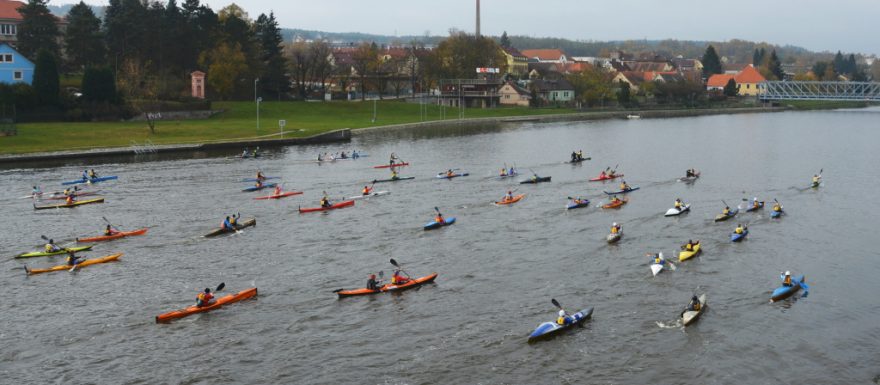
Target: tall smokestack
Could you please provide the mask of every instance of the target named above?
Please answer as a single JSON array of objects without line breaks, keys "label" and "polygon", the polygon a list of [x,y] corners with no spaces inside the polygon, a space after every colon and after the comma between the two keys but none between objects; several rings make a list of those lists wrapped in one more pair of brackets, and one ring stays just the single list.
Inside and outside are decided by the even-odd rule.
[{"label": "tall smokestack", "polygon": [[476,26],[475,35],[478,39],[480,36],[480,0],[476,0]]}]

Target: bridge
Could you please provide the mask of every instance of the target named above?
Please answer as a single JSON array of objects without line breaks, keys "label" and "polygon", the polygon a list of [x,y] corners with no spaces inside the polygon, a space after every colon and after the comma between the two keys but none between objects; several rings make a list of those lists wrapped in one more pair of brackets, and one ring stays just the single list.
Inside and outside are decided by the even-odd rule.
[{"label": "bridge", "polygon": [[804,100],[880,102],[880,82],[873,82],[811,81],[767,81],[758,84],[759,93],[758,98],[765,101],[784,100]]}]

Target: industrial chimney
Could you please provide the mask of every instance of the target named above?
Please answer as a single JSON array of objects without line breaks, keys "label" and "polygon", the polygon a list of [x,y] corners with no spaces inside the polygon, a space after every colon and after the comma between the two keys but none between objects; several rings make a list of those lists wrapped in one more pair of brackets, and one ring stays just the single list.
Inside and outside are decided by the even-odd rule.
[{"label": "industrial chimney", "polygon": [[480,36],[480,0],[476,0],[476,26],[475,35],[478,39]]}]

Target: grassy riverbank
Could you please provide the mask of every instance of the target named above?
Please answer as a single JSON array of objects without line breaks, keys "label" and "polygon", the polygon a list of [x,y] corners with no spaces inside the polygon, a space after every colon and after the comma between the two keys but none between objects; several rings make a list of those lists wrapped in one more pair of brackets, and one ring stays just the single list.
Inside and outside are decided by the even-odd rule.
[{"label": "grassy riverbank", "polygon": [[878,105],[877,103],[862,102],[856,101],[825,101],[803,100],[796,100],[791,101],[786,101],[782,102],[782,105],[791,107],[797,110],[813,110],[834,109],[857,108],[863,108]]},{"label": "grassy riverbank", "polygon": [[[417,104],[394,101],[381,101],[376,103],[376,121],[372,122],[374,103],[369,102],[265,102],[260,104],[260,128],[257,130],[256,105],[252,102],[215,102],[212,108],[225,111],[209,119],[197,120],[156,121],[155,134],[151,133],[148,124],[143,121],[130,122],[30,123],[17,125],[18,136],[0,137],[0,154],[11,154],[130,146],[132,141],[143,143],[148,140],[155,144],[177,144],[246,139],[275,134],[279,132],[278,120],[287,120],[284,138],[303,137],[343,128],[357,128],[417,122],[427,120],[458,119],[459,109],[427,105],[426,112]],[[576,112],[570,109],[534,109],[518,107],[517,108],[465,109],[464,118],[501,117],[555,114]]]}]

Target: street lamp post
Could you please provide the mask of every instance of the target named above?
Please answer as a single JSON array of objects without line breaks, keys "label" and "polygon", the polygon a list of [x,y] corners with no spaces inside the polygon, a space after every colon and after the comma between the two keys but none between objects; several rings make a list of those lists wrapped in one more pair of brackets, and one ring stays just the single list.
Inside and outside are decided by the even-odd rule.
[{"label": "street lamp post", "polygon": [[256,100],[257,112],[257,130],[261,129],[260,128],[260,103],[262,102],[262,98],[260,97],[259,96]]}]

